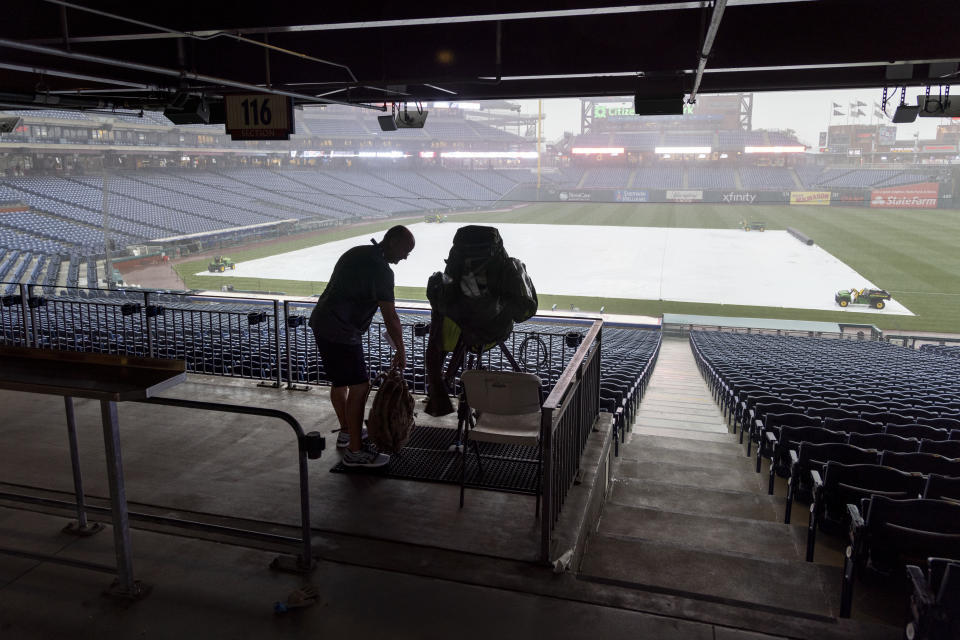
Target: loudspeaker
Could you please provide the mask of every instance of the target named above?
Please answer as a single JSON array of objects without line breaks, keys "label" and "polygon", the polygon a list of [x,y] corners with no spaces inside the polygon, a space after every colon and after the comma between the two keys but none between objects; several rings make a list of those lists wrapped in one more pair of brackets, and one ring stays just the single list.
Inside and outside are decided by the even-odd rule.
[{"label": "loudspeaker", "polygon": [[423,128],[429,112],[425,110],[419,111],[408,111],[405,109],[402,111],[398,111],[396,115],[395,122],[396,126],[400,128]]},{"label": "loudspeaker", "polygon": [[178,125],[183,124],[210,124],[210,108],[207,102],[200,98],[191,96],[179,107],[173,104],[164,110],[164,116],[168,118],[171,122]]},{"label": "loudspeaker", "polygon": [[917,118],[920,110],[919,106],[912,106],[903,104],[898,106],[892,119],[893,123],[909,123],[914,122]]},{"label": "loudspeaker", "polygon": [[393,131],[397,130],[397,125],[392,115],[384,115],[377,118],[382,131]]}]

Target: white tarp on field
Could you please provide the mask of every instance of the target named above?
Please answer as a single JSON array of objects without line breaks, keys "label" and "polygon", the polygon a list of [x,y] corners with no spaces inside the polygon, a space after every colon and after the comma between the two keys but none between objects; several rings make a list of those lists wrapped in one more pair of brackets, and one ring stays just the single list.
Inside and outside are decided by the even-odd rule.
[{"label": "white tarp on field", "polygon": [[[829,310],[840,310],[832,296],[840,289],[877,286],[818,246],[806,246],[784,231],[746,232],[740,230],[562,225],[497,224],[508,253],[524,261],[539,293],[607,298],[657,299],[690,302]],[[327,281],[339,256],[350,247],[370,241],[366,235],[238,264],[235,270],[208,275]],[[394,267],[396,286],[425,287],[429,274],[442,269],[459,223],[419,224],[410,225],[418,244],[409,259]],[[849,311],[913,315],[904,306],[892,299],[881,312],[860,306],[847,307]]]}]

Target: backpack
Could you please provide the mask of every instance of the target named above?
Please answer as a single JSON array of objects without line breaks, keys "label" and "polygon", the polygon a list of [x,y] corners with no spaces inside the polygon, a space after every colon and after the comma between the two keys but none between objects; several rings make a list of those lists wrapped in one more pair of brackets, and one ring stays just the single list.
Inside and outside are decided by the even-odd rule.
[{"label": "backpack", "polygon": [[428,279],[427,296],[433,310],[452,319],[461,329],[464,342],[471,347],[501,342],[510,336],[514,323],[526,320],[536,312],[538,302],[535,289],[522,262],[507,255],[497,228],[474,225],[468,225],[457,230],[443,273],[436,272]]},{"label": "backpack", "polygon": [[409,439],[411,429],[414,424],[414,410],[415,402],[400,371],[396,369],[392,369],[385,373],[381,373],[377,379],[379,386],[374,397],[367,422],[369,439],[381,450],[394,453],[400,451]]}]

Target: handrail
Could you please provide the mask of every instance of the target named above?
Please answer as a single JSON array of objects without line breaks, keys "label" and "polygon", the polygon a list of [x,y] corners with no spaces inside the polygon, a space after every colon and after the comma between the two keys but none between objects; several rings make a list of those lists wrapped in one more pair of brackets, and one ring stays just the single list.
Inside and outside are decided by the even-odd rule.
[{"label": "handrail", "polygon": [[595,320],[587,333],[551,392],[543,403],[543,409],[555,409],[560,406],[568,388],[573,380],[579,377],[581,365],[585,361],[590,348],[603,326],[603,320]]},{"label": "handrail", "polygon": [[600,389],[600,365],[603,321],[598,319],[593,324],[542,406],[541,417],[541,489],[542,499],[540,504],[541,534],[541,560],[549,563],[551,559],[551,546],[553,530],[568,491],[573,484],[579,469],[580,459],[599,411]]},{"label": "handrail", "polygon": [[[311,444],[298,421],[289,413],[275,409],[253,406],[165,397],[153,397],[140,401],[144,403],[193,409],[261,416],[283,420],[292,428],[297,438],[301,525],[301,535],[302,553],[296,559],[293,569],[304,572],[311,570],[314,565],[312,550],[309,494],[309,480],[307,462],[308,452],[318,457],[325,445],[323,438],[317,435],[315,448],[311,451]],[[279,557],[272,565],[277,568],[285,568]]]}]

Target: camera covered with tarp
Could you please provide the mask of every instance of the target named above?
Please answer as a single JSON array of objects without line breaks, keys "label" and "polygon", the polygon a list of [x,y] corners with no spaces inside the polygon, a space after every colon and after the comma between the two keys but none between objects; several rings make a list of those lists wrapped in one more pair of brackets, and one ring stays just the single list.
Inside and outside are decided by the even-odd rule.
[{"label": "camera covered with tarp", "polygon": [[[459,348],[479,353],[500,344],[510,336],[515,322],[525,321],[537,313],[538,301],[536,291],[523,263],[507,254],[498,230],[489,226],[468,225],[457,230],[443,272],[436,272],[428,280],[427,295],[432,311],[427,357],[428,397],[427,414],[444,415],[453,411],[442,369],[446,353]],[[458,364],[455,357],[451,365]]]}]

